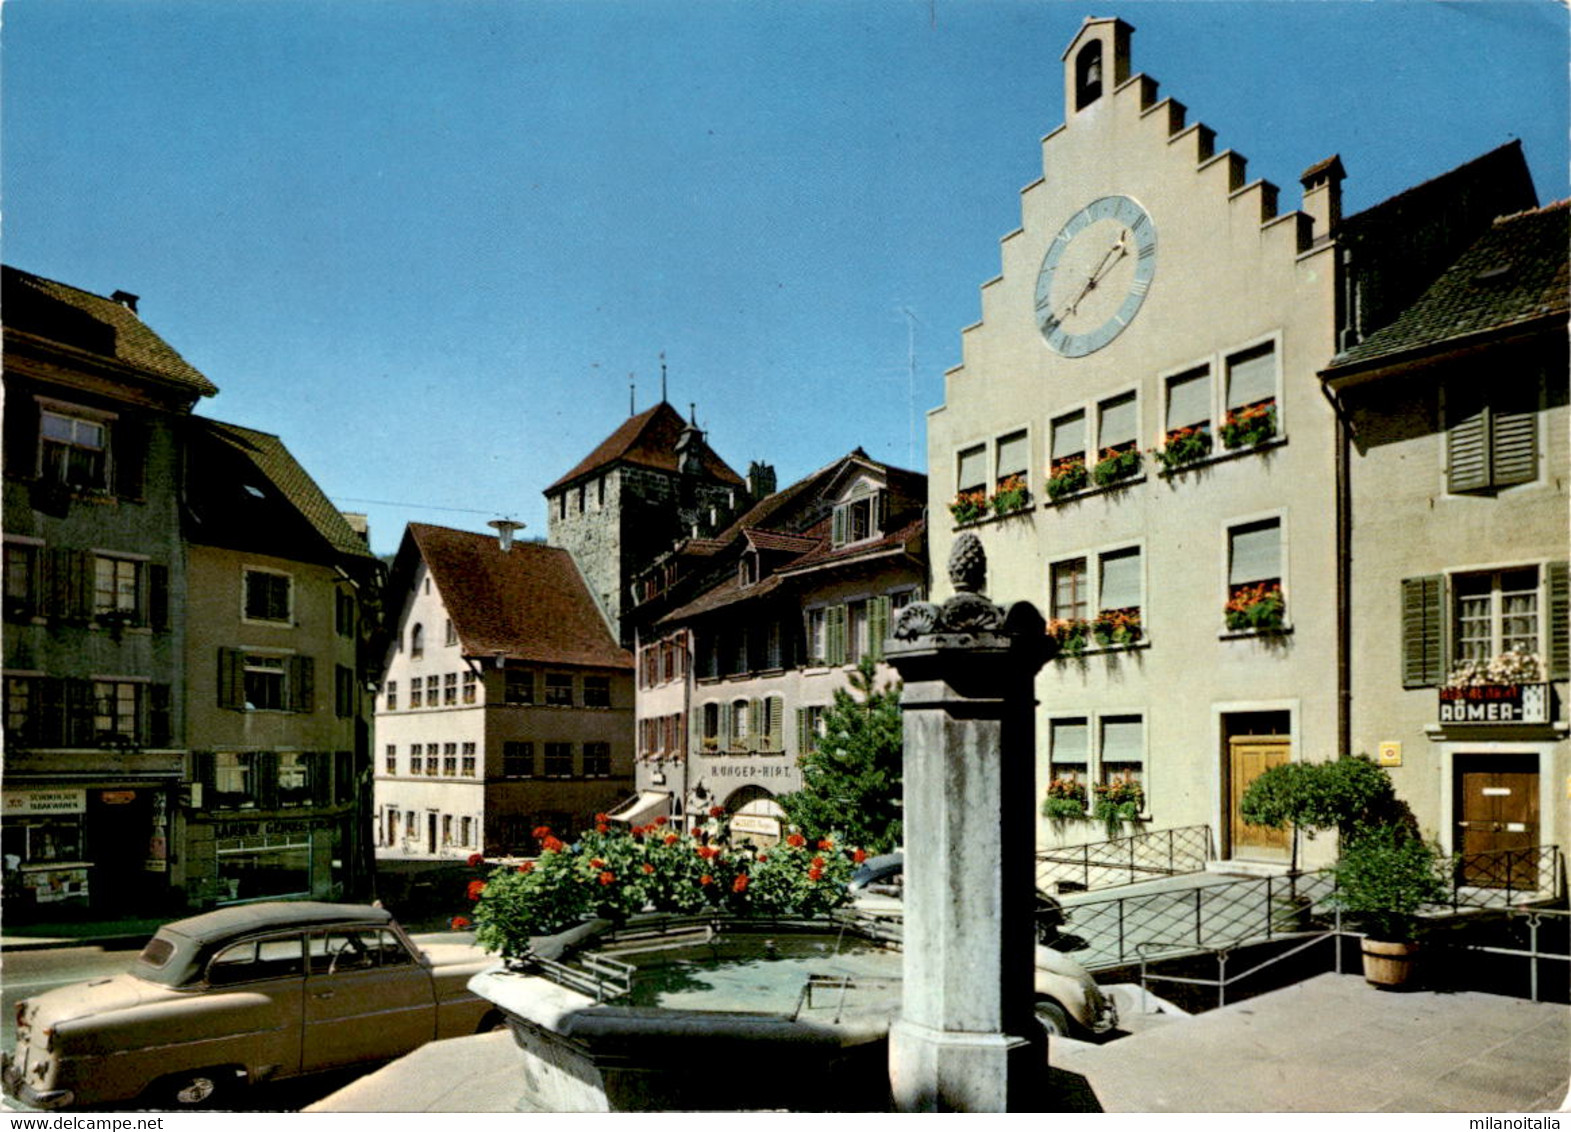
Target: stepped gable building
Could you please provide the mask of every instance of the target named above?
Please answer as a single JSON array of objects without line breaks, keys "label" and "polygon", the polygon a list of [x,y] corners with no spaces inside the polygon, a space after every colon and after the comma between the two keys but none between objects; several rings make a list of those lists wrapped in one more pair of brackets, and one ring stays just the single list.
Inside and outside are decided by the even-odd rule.
[{"label": "stepped gable building", "polygon": [[179,506],[181,432],[195,403],[218,388],[139,319],[135,295],[101,296],[7,266],[3,268],[4,368],[5,765],[3,838],[5,915],[18,921],[82,909],[105,915],[168,905],[172,899],[170,832],[186,777],[184,666],[181,611],[187,591]]},{"label": "stepped gable building", "polygon": [[179,820],[183,851],[177,870],[193,905],[273,896],[342,899],[371,892],[374,866],[370,843],[372,686],[380,664],[382,563],[275,435],[195,417],[191,420],[187,493],[185,637],[188,741],[193,785]]},{"label": "stepped gable building", "polygon": [[1466,855],[1466,880],[1530,891],[1553,879],[1541,847],[1571,822],[1562,783],[1571,772],[1565,708],[1571,664],[1567,619],[1571,410],[1567,407],[1570,205],[1563,201],[1499,218],[1384,326],[1334,357],[1321,374],[1345,421],[1341,451],[1343,541],[1352,564],[1346,605],[1352,748],[1378,755],[1425,827],[1443,831],[1449,848]]},{"label": "stepped gable building", "polygon": [[1238,798],[1256,774],[1280,761],[1328,759],[1351,749],[1347,633],[1336,613],[1348,590],[1337,524],[1337,414],[1318,376],[1334,355],[1394,320],[1497,216],[1537,205],[1519,147],[1507,146],[1356,216],[1342,216],[1342,161],[1327,157],[1304,171],[1299,210],[1281,212],[1277,186],[1248,176],[1246,160],[1133,67],[1132,27],[1118,19],[1087,19],[1063,55],[1065,122],[1042,139],[1043,176],[1021,191],[1022,225],[1001,240],[1002,273],[981,287],[981,320],[962,331],[962,362],[946,374],[945,401],[928,416],[933,558],[944,561],[960,529],[974,529],[987,551],[994,600],[1030,599],[1043,607],[1062,652],[1038,677],[1039,811],[1051,794],[1057,817],[1038,826],[1042,846],[1100,839],[1102,825],[1074,819],[1101,800],[1134,802],[1144,828],[1208,827],[1219,855],[1236,868],[1281,868],[1288,856],[1285,836],[1242,823]]},{"label": "stepped gable building", "polygon": [[569,550],[598,605],[624,645],[631,645],[634,631],[626,619],[630,606],[629,579],[680,539],[722,528],[748,501],[751,493],[773,491],[771,470],[755,463],[749,484],[710,449],[701,431],[664,400],[649,409],[630,417],[581,462],[544,491],[548,503],[549,545]]},{"label": "stepped gable building", "polygon": [[[780,836],[778,795],[801,788],[797,759],[817,743],[825,710],[862,657],[878,660],[894,614],[925,593],[925,476],[874,461],[859,449],[786,488],[762,499],[716,537],[678,545],[637,580],[638,606],[638,797],[612,816],[638,825],[665,814],[679,819],[720,805],[732,816],[732,830],[767,845]],[[891,670],[879,663],[879,684],[891,677]]]},{"label": "stepped gable building", "polygon": [[377,713],[377,856],[383,864],[534,852],[533,827],[546,824],[564,839],[594,824],[594,816],[624,800],[633,790],[633,658],[616,643],[568,550],[424,524],[409,524],[395,559],[388,588],[394,640],[389,649]]}]

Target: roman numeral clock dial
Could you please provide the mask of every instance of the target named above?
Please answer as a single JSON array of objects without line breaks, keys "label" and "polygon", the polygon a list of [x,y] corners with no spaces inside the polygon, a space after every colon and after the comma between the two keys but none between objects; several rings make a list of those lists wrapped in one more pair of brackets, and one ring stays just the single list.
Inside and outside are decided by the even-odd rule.
[{"label": "roman numeral clock dial", "polygon": [[1131,323],[1143,303],[1156,269],[1157,230],[1144,208],[1125,196],[1106,196],[1093,201],[1067,221],[1047,248],[1038,277],[1035,296],[1036,321],[1048,346],[1063,357],[1083,357],[1109,344]]}]

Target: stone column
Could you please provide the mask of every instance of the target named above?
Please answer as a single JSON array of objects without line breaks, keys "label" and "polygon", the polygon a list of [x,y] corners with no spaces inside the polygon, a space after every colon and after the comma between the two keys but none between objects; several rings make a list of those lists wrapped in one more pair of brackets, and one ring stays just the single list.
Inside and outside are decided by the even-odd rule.
[{"label": "stone column", "polygon": [[890,1033],[891,1091],[898,1111],[1041,1111],[1040,1087],[1046,1075],[1046,1038],[1034,1015],[1034,678],[1050,654],[1042,617],[1028,602],[1001,609],[982,596],[986,558],[974,533],[957,539],[948,567],[957,594],[941,606],[919,602],[902,611],[885,656],[904,680],[904,968],[902,1010]]}]

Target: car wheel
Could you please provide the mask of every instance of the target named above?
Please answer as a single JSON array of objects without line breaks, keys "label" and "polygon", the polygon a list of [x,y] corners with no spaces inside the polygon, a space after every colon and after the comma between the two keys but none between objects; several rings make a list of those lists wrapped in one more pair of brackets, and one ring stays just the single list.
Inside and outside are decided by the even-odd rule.
[{"label": "car wheel", "polygon": [[213,1108],[226,1102],[237,1086],[238,1076],[233,1068],[218,1067],[177,1074],[164,1079],[156,1093],[168,1107],[181,1110]]},{"label": "car wheel", "polygon": [[1049,1036],[1070,1036],[1071,1032],[1068,1013],[1062,1005],[1049,997],[1035,1001],[1035,1016]]}]

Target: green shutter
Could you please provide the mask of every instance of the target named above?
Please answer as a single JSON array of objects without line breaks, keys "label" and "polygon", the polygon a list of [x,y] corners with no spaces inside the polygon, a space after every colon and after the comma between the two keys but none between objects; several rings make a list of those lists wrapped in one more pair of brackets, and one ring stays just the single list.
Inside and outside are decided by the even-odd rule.
[{"label": "green shutter", "polygon": [[1560,561],[1547,564],[1547,579],[1549,620],[1549,646],[1547,651],[1550,680],[1571,680],[1571,638],[1571,632],[1568,628],[1568,607],[1571,603],[1571,596],[1568,592],[1568,562]]},{"label": "green shutter", "polygon": [[290,710],[308,714],[314,711],[314,658],[307,656],[295,656],[289,658],[288,674],[289,686]]},{"label": "green shutter", "polygon": [[868,630],[868,653],[873,660],[882,660],[884,651],[884,642],[888,634],[890,600],[886,595],[873,598],[869,603],[868,616],[869,621]]},{"label": "green shutter", "polygon": [[846,540],[846,509],[841,506],[836,506],[833,512],[832,523],[832,545],[837,546],[842,545]]},{"label": "green shutter", "polygon": [[222,708],[243,711],[245,707],[243,654],[239,649],[221,648],[218,651],[218,705]]},{"label": "green shutter", "polygon": [[1537,464],[1536,440],[1537,436],[1537,413],[1532,411],[1520,412],[1497,412],[1493,414],[1492,456],[1493,486],[1502,487],[1520,483],[1530,482],[1536,478]]},{"label": "green shutter", "polygon": [[730,721],[731,709],[729,704],[722,702],[717,705],[717,726],[716,730],[717,744],[717,749],[722,750],[730,749]]},{"label": "green shutter", "polygon": [[1439,685],[1444,680],[1444,656],[1443,637],[1446,621],[1444,614],[1445,579],[1440,575],[1406,579],[1402,580],[1402,686],[1409,688]]},{"label": "green shutter", "polygon": [[1448,463],[1448,491],[1458,493],[1482,490],[1489,487],[1491,480],[1488,409],[1481,408],[1473,414],[1459,421],[1450,428],[1447,439]]},{"label": "green shutter", "polygon": [[795,709],[796,725],[796,749],[798,756],[806,753],[809,749],[807,742],[807,709],[800,707]]},{"label": "green shutter", "polygon": [[843,605],[829,607],[826,611],[826,663],[831,666],[838,666],[846,663],[846,642],[847,608]]},{"label": "green shutter", "polygon": [[783,699],[777,695],[768,698],[766,702],[770,723],[770,751],[784,751],[783,732]]},{"label": "green shutter", "polygon": [[762,749],[763,745],[762,741],[764,726],[764,706],[763,701],[757,698],[749,699],[748,708],[748,729],[750,741],[749,748],[755,750]]}]

